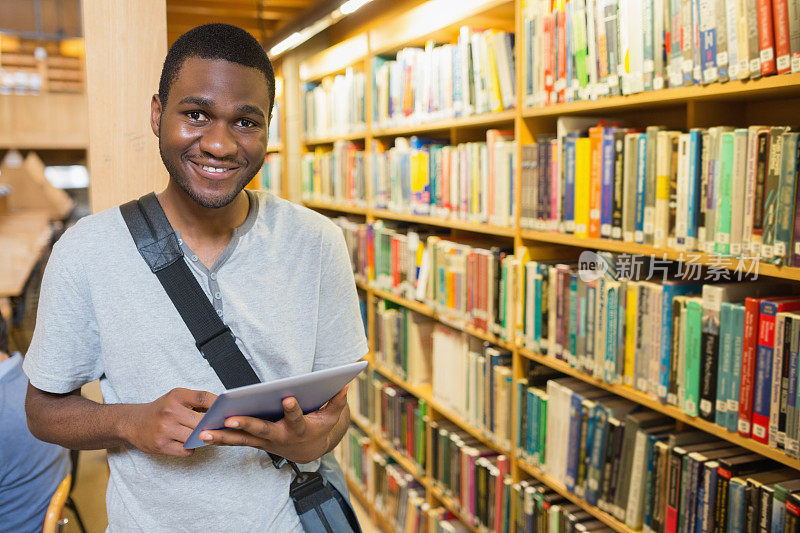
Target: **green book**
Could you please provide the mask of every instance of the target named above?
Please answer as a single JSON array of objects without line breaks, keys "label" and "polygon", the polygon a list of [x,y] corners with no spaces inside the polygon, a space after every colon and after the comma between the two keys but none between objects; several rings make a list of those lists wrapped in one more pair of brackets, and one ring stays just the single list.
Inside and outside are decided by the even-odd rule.
[{"label": "green book", "polygon": [[721,134],[719,155],[720,172],[718,184],[719,190],[716,199],[716,219],[715,242],[715,253],[722,255],[729,255],[731,238],[731,213],[734,152],[734,132],[725,132]]},{"label": "green book", "polygon": [[800,133],[790,132],[784,135],[783,139],[782,162],[782,170],[779,184],[775,230],[775,236],[773,242],[773,249],[774,255],[771,261],[776,264],[784,264],[791,255],[791,245],[794,227],[795,201],[799,165],[798,160],[800,148],[798,144]]},{"label": "green book", "polygon": [[698,408],[700,385],[701,343],[702,331],[702,317],[703,311],[702,298],[694,297],[687,300],[686,344],[685,371],[685,392],[684,411],[691,416],[698,416]]},{"label": "green book", "polygon": [[539,415],[539,464],[544,465],[546,461],[545,437],[546,433],[545,428],[547,427],[548,397],[546,393],[542,392],[540,395],[540,400],[539,404],[540,408]]}]

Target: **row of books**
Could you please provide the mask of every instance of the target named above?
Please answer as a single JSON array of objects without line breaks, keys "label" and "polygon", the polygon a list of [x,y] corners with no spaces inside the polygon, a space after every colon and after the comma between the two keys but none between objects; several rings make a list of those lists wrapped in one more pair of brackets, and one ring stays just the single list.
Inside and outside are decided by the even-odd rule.
[{"label": "row of books", "polygon": [[502,226],[512,225],[515,217],[514,184],[516,148],[513,130],[488,129],[486,133],[486,142],[468,142],[453,146],[444,140],[416,137],[395,139],[392,147],[387,148],[379,141],[374,141],[372,159],[373,207],[381,209],[479,222]]},{"label": "row of books", "polygon": [[281,154],[275,153],[271,153],[266,155],[264,163],[261,170],[261,188],[271,192],[276,195],[280,195],[282,191],[283,161]]},{"label": "row of books", "polygon": [[468,325],[494,334],[509,341],[515,329],[513,307],[520,302],[516,297],[521,260],[508,248],[499,248],[483,241],[470,241],[472,245],[444,239],[442,230],[433,229],[426,231],[407,228],[407,225],[383,221],[361,224],[340,216],[335,222],[343,229],[356,276],[377,288],[393,292],[406,298],[427,303],[444,319],[460,325]]},{"label": "row of books", "polygon": [[470,530],[452,514],[442,507],[432,507],[427,503],[425,490],[413,476],[404,470],[385,454],[374,451],[370,446],[369,437],[356,426],[351,425],[346,434],[334,452],[344,471],[355,481],[366,497],[384,517],[388,518],[397,531],[412,533],[466,533]]},{"label": "row of books", "polygon": [[800,72],[800,12],[795,0],[556,0],[525,0],[522,9],[523,20],[522,55],[524,102],[526,106],[539,106],[675,87],[759,78],[768,75]]},{"label": "row of books", "polygon": [[301,159],[301,169],[302,197],[304,201],[320,201],[354,205],[366,207],[367,198],[363,143],[340,140],[333,143],[332,147],[317,146],[313,152],[304,154]]},{"label": "row of books", "polygon": [[559,118],[556,135],[539,135],[535,143],[522,146],[522,201],[520,225],[525,228],[574,234],[579,237],[606,238],[718,255],[753,257],[777,264],[800,264],[800,256],[793,247],[800,242],[800,217],[796,217],[799,135],[788,127],[752,126],[748,128],[717,127],[693,129],[685,133],[654,125],[642,130],[614,125],[591,118]]},{"label": "row of books", "polygon": [[606,533],[614,530],[577,505],[564,498],[558,493],[545,484],[529,478],[513,484],[511,488],[512,499],[514,503],[514,531],[521,533],[580,533],[587,532]]},{"label": "row of books", "polygon": [[661,280],[649,279],[646,272],[635,278],[621,277],[619,257],[603,252],[597,256],[610,267],[602,276],[590,277],[574,263],[526,261],[524,274],[523,341],[529,348],[556,358],[607,383],[627,385],[693,415],[797,457],[800,434],[797,364],[800,325],[793,311],[800,310],[800,297],[790,296],[797,291],[790,284],[761,280],[746,282],[720,283],[714,280],[680,279],[671,275],[684,265],[668,265]]},{"label": "row of books", "polygon": [[510,464],[507,456],[497,453],[448,421],[431,421],[430,426],[432,437],[431,476],[434,485],[452,500],[472,526],[497,533],[510,530],[512,517]]},{"label": "row of books", "polygon": [[511,109],[516,103],[514,55],[514,34],[496,30],[473,30],[465,26],[460,29],[457,43],[437,45],[429,41],[424,48],[414,47],[402,49],[394,57],[376,56],[372,63],[373,103],[373,125],[382,128],[411,125],[429,121]]},{"label": "row of books", "polygon": [[323,78],[320,82],[308,83],[303,84],[304,114],[304,134],[306,138],[314,139],[348,134],[364,130],[366,126],[366,77],[363,72],[349,68],[342,74]]},{"label": "row of books", "polygon": [[612,515],[632,529],[656,532],[717,531],[796,531],[799,508],[793,501],[800,501],[800,473],[703,431],[676,429],[674,420],[598,389],[574,378],[549,379],[544,386],[529,387],[525,379],[519,382],[521,456],[560,482],[571,492]]}]

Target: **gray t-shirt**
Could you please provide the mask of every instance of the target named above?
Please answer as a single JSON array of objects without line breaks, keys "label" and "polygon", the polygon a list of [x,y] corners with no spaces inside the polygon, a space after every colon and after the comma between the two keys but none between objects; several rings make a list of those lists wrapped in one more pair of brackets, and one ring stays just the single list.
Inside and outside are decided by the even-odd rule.
[{"label": "gray t-shirt", "polygon": [[[225,388],[195,346],[194,340],[158,281],[138,252],[117,207],[82,219],[56,243],[45,272],[34,336],[23,367],[34,387],[53,393],[66,393],[99,378],[105,403],[142,403],[152,401],[174,388],[183,387],[221,393]],[[263,382],[352,362],[364,356],[368,350],[349,258],[342,233],[331,221],[312,211],[266,193],[250,193],[250,211],[244,224],[235,230],[231,242],[209,271],[183,242],[185,259]],[[109,531],[302,531],[288,493],[291,476],[289,469],[275,470],[265,453],[252,448],[205,446],[188,459],[145,454],[128,445],[109,450],[110,479],[107,491]],[[303,469],[317,469],[317,460]]]}]

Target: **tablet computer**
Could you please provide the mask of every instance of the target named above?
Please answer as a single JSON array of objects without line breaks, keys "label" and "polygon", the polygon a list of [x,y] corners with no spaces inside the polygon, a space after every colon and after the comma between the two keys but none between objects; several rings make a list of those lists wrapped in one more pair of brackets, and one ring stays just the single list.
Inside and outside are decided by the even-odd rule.
[{"label": "tablet computer", "polygon": [[366,361],[360,361],[350,364],[304,374],[227,390],[218,396],[184,444],[184,448],[191,449],[200,447],[207,444],[198,437],[203,430],[212,430],[223,429],[225,420],[232,416],[248,416],[275,422],[284,417],[282,402],[286,397],[295,397],[304,413],[313,412],[321,407],[368,366]]}]

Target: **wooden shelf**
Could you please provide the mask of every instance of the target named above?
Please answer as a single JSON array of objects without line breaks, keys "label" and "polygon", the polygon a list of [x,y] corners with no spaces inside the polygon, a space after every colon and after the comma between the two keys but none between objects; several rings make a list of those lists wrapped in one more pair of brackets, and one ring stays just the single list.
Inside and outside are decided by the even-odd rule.
[{"label": "wooden shelf", "polygon": [[330,75],[341,73],[348,67],[366,58],[368,53],[367,34],[360,34],[341,42],[325,50],[302,62],[299,66],[299,76],[302,81],[316,81]]},{"label": "wooden shelf", "polygon": [[544,483],[563,497],[569,500],[594,516],[599,520],[616,531],[623,533],[633,533],[638,530],[632,529],[609,514],[590,504],[575,494],[567,490],[565,486],[555,479],[540,470],[526,461],[521,459],[517,459],[517,464],[518,468],[540,481]]},{"label": "wooden shelf", "polygon": [[361,131],[351,133],[333,136],[316,138],[304,138],[303,143],[307,146],[313,146],[327,144],[332,144],[338,141],[348,141],[361,140],[365,139],[366,130],[359,130]]},{"label": "wooden shelf", "polygon": [[402,221],[426,225],[451,228],[466,231],[491,235],[502,236],[513,238],[515,234],[515,228],[496,226],[474,222],[412,214],[413,213],[399,213],[383,209],[370,209],[370,213],[373,217],[382,219]]},{"label": "wooden shelf", "polygon": [[800,280],[800,268],[780,266],[753,260],[719,256],[700,252],[683,251],[609,239],[585,238],[572,235],[550,232],[527,230],[521,230],[521,239],[590,249],[649,256],[679,261],[689,261],[693,263],[722,268],[734,271],[755,272],[759,275],[795,280]]},{"label": "wooden shelf", "polygon": [[303,201],[303,205],[309,208],[317,210],[334,211],[351,214],[360,215],[366,215],[368,210],[361,207],[342,204],[337,204],[318,201]]},{"label": "wooden shelf", "polygon": [[384,533],[394,533],[394,528],[384,515],[376,509],[371,501],[367,497],[360,485],[348,472],[344,472],[348,488],[351,494],[365,510],[369,512],[370,517]]},{"label": "wooden shelf", "polygon": [[510,451],[493,440],[493,438],[480,428],[474,426],[460,416],[441,404],[438,400],[434,399],[431,386],[430,384],[418,385],[412,384],[402,379],[400,376],[376,363],[371,363],[372,367],[382,375],[408,392],[420,399],[423,399],[433,411],[457,425],[463,430],[484,444],[511,458],[512,456]]},{"label": "wooden shelf", "polygon": [[432,0],[417,6],[394,18],[391,25],[386,25],[369,30],[369,46],[374,55],[387,54],[408,46],[419,46],[430,40],[439,42],[450,41],[458,33],[458,28],[464,25],[475,27],[490,27],[514,31],[514,2],[507,0]]},{"label": "wooden shelf", "polygon": [[281,143],[276,143],[274,144],[269,144],[267,149],[267,153],[278,153],[282,151],[283,151],[283,144]]},{"label": "wooden shelf", "polygon": [[437,500],[449,511],[453,514],[466,526],[474,533],[479,533],[482,531],[477,526],[473,525],[473,521],[461,510],[454,500],[444,494],[444,492],[433,484],[431,484],[429,489],[433,496]]},{"label": "wooden shelf", "polygon": [[658,400],[647,394],[624,385],[610,384],[587,374],[571,366],[565,362],[552,357],[539,354],[525,348],[519,348],[521,355],[535,362],[549,367],[619,396],[626,398],[648,408],[695,427],[729,442],[774,460],[792,468],[800,470],[800,460],[788,456],[781,451],[737,434],[708,421],[687,414],[675,406],[663,404]]},{"label": "wooden shelf", "polygon": [[403,136],[421,133],[444,131],[454,128],[463,128],[489,126],[512,125],[516,116],[516,110],[509,110],[495,113],[488,113],[428,122],[410,125],[375,129],[371,130],[372,137],[384,137]]},{"label": "wooden shelf", "polygon": [[385,299],[402,306],[434,319],[448,326],[501,347],[512,352],[514,347],[511,342],[504,340],[489,332],[447,318],[440,315],[430,306],[424,303],[408,299],[385,290],[374,288],[369,288],[375,296]]},{"label": "wooden shelf", "polygon": [[800,74],[784,74],[765,77],[754,80],[734,81],[664,89],[656,91],[649,91],[635,94],[602,98],[592,101],[573,102],[535,108],[524,108],[521,115],[525,118],[548,117],[587,113],[600,113],[675,105],[692,101],[713,100],[741,100],[768,99],[786,97],[800,97]]}]

